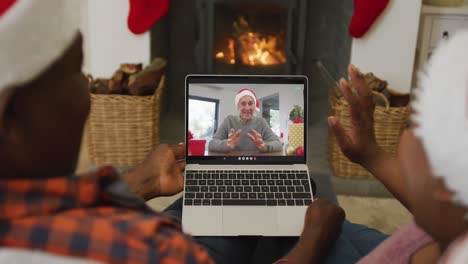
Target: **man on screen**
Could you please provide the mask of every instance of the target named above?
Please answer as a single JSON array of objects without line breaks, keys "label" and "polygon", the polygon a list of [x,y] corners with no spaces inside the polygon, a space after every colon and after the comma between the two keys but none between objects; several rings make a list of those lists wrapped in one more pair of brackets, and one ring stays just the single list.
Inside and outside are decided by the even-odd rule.
[{"label": "man on screen", "polygon": [[209,151],[216,152],[246,151],[251,152],[255,151],[264,152],[278,152],[282,151],[282,146],[279,138],[271,129],[267,122],[262,118],[255,115],[259,108],[259,103],[254,92],[248,89],[241,89],[237,94],[235,98],[235,103],[240,115],[230,115],[225,118],[210,142],[208,147]]}]

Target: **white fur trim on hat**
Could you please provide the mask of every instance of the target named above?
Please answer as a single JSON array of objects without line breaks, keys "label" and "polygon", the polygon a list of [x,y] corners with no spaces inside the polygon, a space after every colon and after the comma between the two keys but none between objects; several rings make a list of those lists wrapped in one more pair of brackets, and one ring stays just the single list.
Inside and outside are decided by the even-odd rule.
[{"label": "white fur trim on hat", "polygon": [[443,179],[448,189],[455,193],[455,202],[468,207],[468,152],[468,31],[464,31],[454,35],[447,41],[440,43],[427,65],[426,72],[420,74],[420,88],[416,90],[416,100],[413,104],[415,112],[412,118],[417,125],[415,133],[422,141],[428,157],[433,174]]},{"label": "white fur trim on hat", "polygon": [[248,89],[244,88],[245,89],[241,89],[237,94],[235,98],[235,104],[237,108],[238,106],[238,104],[241,98],[245,96],[249,96],[253,98],[256,107],[256,111],[258,112],[260,111],[259,107],[259,103],[256,96],[254,92]]},{"label": "white fur trim on hat", "polygon": [[453,242],[450,245],[439,260],[438,264],[464,264],[468,263],[468,233],[466,232],[461,236],[460,236]]},{"label": "white fur trim on hat", "polygon": [[17,0],[10,8],[0,15],[0,61],[1,65],[0,76],[0,92],[9,87],[24,84],[32,80],[38,76],[44,71],[56,60],[57,60],[72,43],[78,32],[81,15],[81,0]]}]

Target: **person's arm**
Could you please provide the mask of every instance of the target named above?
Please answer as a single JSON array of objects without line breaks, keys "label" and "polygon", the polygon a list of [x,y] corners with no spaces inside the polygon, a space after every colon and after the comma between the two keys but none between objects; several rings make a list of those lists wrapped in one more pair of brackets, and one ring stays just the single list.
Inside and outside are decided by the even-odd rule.
[{"label": "person's arm", "polygon": [[150,154],[146,160],[127,172],[121,175],[122,180],[128,184],[130,190],[144,199],[149,200],[156,197],[174,195],[182,191],[184,182],[183,173],[186,164],[185,161],[185,145],[182,143],[177,145],[168,145],[164,144],[160,145]]},{"label": "person's arm", "polygon": [[315,263],[319,263],[340,235],[342,224],[345,218],[345,214],[343,209],[323,199],[316,199],[308,208],[306,212],[303,231],[302,231],[300,239],[293,249],[283,258],[288,263],[307,263],[311,264]]},{"label": "person's arm", "polygon": [[229,124],[228,120],[229,116],[225,118],[215,134],[209,143],[208,146],[209,151],[218,152],[229,152],[230,150],[227,144],[229,131],[231,127]]},{"label": "person's arm", "polygon": [[401,168],[400,163],[397,158],[390,155],[383,150],[379,148],[377,153],[374,156],[362,161],[361,165],[369,171],[373,175],[383,183],[386,187],[400,202],[404,206],[408,209],[408,198],[407,191],[404,178],[401,172]]},{"label": "person's arm", "polygon": [[264,152],[277,152],[282,151],[282,146],[279,137],[273,132],[268,124],[265,119],[261,118],[261,125],[262,137],[265,144],[266,148]]},{"label": "person's arm", "polygon": [[349,75],[353,84],[354,90],[348,86],[344,79],[340,79],[340,89],[349,105],[350,109],[351,129],[346,131],[337,117],[328,117],[329,125],[336,137],[338,143],[344,155],[352,161],[361,165],[370,172],[386,186],[389,190],[406,208],[408,200],[406,187],[402,178],[402,174],[400,170],[400,165],[397,159],[384,152],[377,144],[375,136],[373,115],[375,107],[375,102],[372,93],[362,75],[355,67],[351,65],[348,69]]}]

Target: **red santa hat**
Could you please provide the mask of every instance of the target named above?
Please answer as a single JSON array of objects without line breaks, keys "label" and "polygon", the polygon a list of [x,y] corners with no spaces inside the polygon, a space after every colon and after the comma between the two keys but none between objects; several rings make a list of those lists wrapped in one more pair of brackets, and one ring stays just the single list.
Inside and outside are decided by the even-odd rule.
[{"label": "red santa hat", "polygon": [[0,72],[0,93],[7,88],[26,83],[32,80],[38,76],[50,66],[53,62],[59,58],[72,43],[79,29],[81,10],[81,0],[0,0],[0,61],[2,64],[2,69]]},{"label": "red santa hat", "polygon": [[235,98],[235,104],[237,108],[239,102],[241,98],[245,96],[249,96],[252,97],[255,103],[256,109],[256,111],[260,111],[259,107],[260,107],[259,101],[258,101],[255,93],[249,89],[245,88],[243,89],[241,89],[237,94]]}]

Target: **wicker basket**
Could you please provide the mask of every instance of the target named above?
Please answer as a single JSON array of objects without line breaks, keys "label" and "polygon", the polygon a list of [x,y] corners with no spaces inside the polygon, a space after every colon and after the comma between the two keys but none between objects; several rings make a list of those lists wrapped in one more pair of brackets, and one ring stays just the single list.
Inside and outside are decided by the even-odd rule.
[{"label": "wicker basket", "polygon": [[136,165],[143,160],[148,154],[159,142],[159,130],[161,100],[165,84],[165,79],[163,75],[154,94],[149,96],[111,95],[91,94],[91,111],[89,117],[86,131],[89,155],[92,163],[97,166],[108,165],[112,165],[118,167],[128,167]]},{"label": "wicker basket", "polygon": [[[387,152],[395,156],[400,137],[406,127],[409,114],[409,106],[401,107],[390,107],[387,99],[382,93],[374,92],[374,94],[382,98],[386,106],[381,106],[377,105],[374,114],[374,125],[377,144]],[[361,166],[352,162],[343,155],[334,135],[329,129],[328,146],[328,158],[335,176],[345,178],[372,178],[373,176],[365,169]],[[330,114],[339,118],[345,129],[349,129],[350,125],[349,106],[343,97],[337,97],[335,94],[330,97]]]}]

